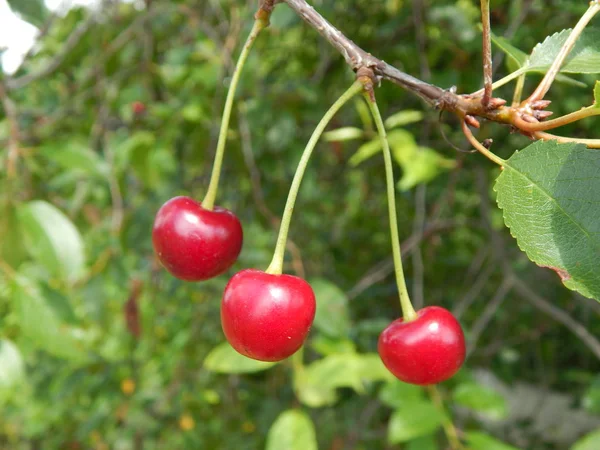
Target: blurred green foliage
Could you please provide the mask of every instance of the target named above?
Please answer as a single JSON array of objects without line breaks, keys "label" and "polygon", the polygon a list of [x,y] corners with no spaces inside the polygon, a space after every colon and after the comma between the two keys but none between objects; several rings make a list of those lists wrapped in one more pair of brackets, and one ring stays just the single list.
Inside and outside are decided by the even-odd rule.
[{"label": "blurred green foliage", "polygon": [[[255,0],[178,0],[129,3],[109,2],[96,12],[76,7],[54,20],[12,80],[34,75],[57,59],[77,27],[90,26],[54,70],[9,93],[16,110],[17,135],[5,104],[0,120],[0,148],[6,156],[16,147],[16,173],[10,175],[10,157],[2,159],[0,186],[0,449],[312,449],[445,449],[448,444],[441,426],[453,421],[470,449],[564,449],[600,422],[599,362],[579,338],[511,290],[495,310],[487,310],[505,277],[504,265],[553,305],[564,309],[593,335],[600,333],[597,305],[565,289],[556,275],[530,263],[503,226],[501,212],[493,206],[491,184],[499,171],[478,155],[456,152],[453,146],[466,148],[455,120],[424,108],[420,100],[385,82],[378,91],[379,105],[387,120],[399,183],[400,233],[405,239],[407,278],[414,302],[457,310],[473,348],[464,370],[440,388],[445,406],[443,412],[427,391],[392,380],[376,354],[377,335],[400,313],[391,265],[383,168],[372,123],[360,99],[340,112],[313,158],[301,190],[290,234],[293,244],[285,270],[310,278],[320,307],[304,356],[302,375],[292,379],[289,362],[272,365],[243,361],[225,344],[219,321],[219,301],[228,276],[197,284],[179,282],[162,269],[153,256],[150,234],[154,215],[163,202],[178,194],[202,198],[208,182],[222,107],[235,55],[251,26]],[[232,123],[218,203],[235,211],[244,223],[245,244],[235,269],[268,266],[275,242],[278,219],[300,153],[321,115],[354,79],[341,57],[284,5],[278,5],[270,28],[260,37],[244,71]],[[471,0],[426,2],[422,19],[407,0],[314,0],[315,7],[364,48],[405,71],[466,93],[481,88],[479,4]],[[492,3],[494,32],[527,53],[548,35],[571,26],[586,8],[586,1],[497,0]],[[587,412],[588,426],[561,437],[533,425],[535,416],[497,426],[512,415],[505,393],[485,384],[479,369],[510,387],[528,382],[568,396],[573,406]],[[553,110],[562,114],[592,103],[593,76],[574,75],[581,85],[559,84],[552,90]],[[494,151],[506,159],[528,140],[484,123],[481,133],[494,139]],[[38,1],[27,2],[21,16],[41,26],[48,14]],[[592,136],[598,125],[592,120],[567,128],[572,135]],[[572,448],[600,448],[598,432]],[[531,88],[539,77],[532,74],[525,87]],[[508,85],[497,93],[511,98]],[[501,64],[497,75],[509,73]]]}]

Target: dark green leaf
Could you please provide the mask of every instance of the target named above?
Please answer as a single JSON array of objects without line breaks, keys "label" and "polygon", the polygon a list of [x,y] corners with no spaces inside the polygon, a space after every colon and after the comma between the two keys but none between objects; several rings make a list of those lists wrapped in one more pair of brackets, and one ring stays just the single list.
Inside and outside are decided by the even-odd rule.
[{"label": "dark green leaf", "polygon": [[309,416],[304,412],[300,410],[287,410],[280,414],[269,430],[267,437],[266,450],[317,450],[318,448],[314,426]]},{"label": "dark green leaf", "polygon": [[498,204],[503,209],[505,222],[521,248],[535,264],[555,270],[566,286],[586,296],[600,300],[600,220],[600,152],[575,144],[559,144],[555,141],[543,142],[539,141],[514,154],[507,162],[495,186]]},{"label": "dark green leaf", "polygon": [[64,280],[71,282],[79,278],[85,272],[85,259],[83,242],[78,230],[68,217],[54,206],[44,201],[39,200],[27,203],[21,206],[18,211],[19,222],[23,230],[25,244],[28,251],[49,273]]},{"label": "dark green leaf", "polygon": [[211,350],[204,360],[204,368],[210,371],[221,373],[235,374],[246,373],[252,373],[262,371],[270,368],[276,364],[276,363],[258,361],[245,357],[234,350],[227,342],[223,342]]},{"label": "dark green leaf", "polygon": [[343,338],[347,336],[350,328],[350,322],[348,308],[348,300],[344,292],[334,284],[322,278],[309,279],[309,282],[314,291],[317,304],[317,308],[313,326],[318,330],[331,337],[338,338]]},{"label": "dark green leaf", "polygon": [[24,20],[34,25],[39,28],[41,28],[49,17],[49,12],[45,5],[44,0],[7,0],[8,3],[12,10]]}]

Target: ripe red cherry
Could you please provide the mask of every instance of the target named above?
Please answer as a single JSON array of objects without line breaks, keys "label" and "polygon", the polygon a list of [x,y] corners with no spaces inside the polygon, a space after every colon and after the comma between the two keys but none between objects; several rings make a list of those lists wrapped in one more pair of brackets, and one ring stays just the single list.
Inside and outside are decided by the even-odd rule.
[{"label": "ripe red cherry", "polygon": [[132,110],[135,115],[139,115],[144,113],[146,110],[146,106],[143,102],[139,101],[134,101],[131,105]]},{"label": "ripe red cherry", "polygon": [[234,349],[247,357],[263,361],[280,361],[292,355],[302,346],[308,334],[315,315],[316,305],[314,293],[310,285],[301,278],[289,275],[275,275],[253,269],[246,269],[236,274],[229,282],[225,290],[221,307],[221,322],[226,338]]},{"label": "ripe red cherry", "polygon": [[227,209],[216,207],[210,211],[206,209],[198,202],[188,197],[181,196],[170,199],[159,210],[155,219],[152,235],[154,250],[164,267],[177,278],[188,281],[197,281],[209,279],[222,273],[232,266],[236,260],[241,250],[243,239],[243,233],[241,225],[237,217]]},{"label": "ripe red cherry", "polygon": [[447,310],[441,307],[431,306],[417,311],[417,319],[407,322],[402,318],[393,322],[381,333],[378,343],[378,351],[385,366],[399,379],[404,382],[419,385],[429,385],[439,383],[452,377],[460,368],[464,361],[466,352],[464,336],[461,326],[453,315]]}]

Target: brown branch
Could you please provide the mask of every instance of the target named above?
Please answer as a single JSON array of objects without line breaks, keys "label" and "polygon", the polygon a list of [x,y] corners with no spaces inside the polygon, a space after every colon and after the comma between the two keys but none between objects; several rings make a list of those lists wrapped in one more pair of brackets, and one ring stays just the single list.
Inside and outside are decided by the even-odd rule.
[{"label": "brown branch", "polygon": [[583,342],[592,352],[596,357],[600,359],[600,341],[587,330],[585,326],[574,319],[566,312],[556,307],[535,292],[523,281],[517,277],[513,277],[513,284],[515,291],[519,293],[522,297],[538,309],[544,312],[558,322],[565,326]]},{"label": "brown branch", "polygon": [[483,39],[482,43],[483,53],[483,63],[484,85],[484,94],[482,100],[482,104],[487,107],[492,97],[492,89],[493,77],[492,73],[493,69],[492,59],[491,36],[490,13],[490,0],[481,0],[481,10],[483,30]]}]

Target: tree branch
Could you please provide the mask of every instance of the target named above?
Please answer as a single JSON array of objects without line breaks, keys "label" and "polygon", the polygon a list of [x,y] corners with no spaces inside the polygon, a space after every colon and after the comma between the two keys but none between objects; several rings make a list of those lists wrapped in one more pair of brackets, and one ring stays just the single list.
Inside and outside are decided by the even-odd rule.
[{"label": "tree branch", "polygon": [[19,89],[34,81],[45,77],[57,70],[66,58],[77,45],[86,33],[96,22],[96,15],[92,13],[86,20],[79,24],[71,34],[63,46],[61,50],[46,66],[35,72],[16,78],[8,78],[5,83],[8,90],[12,90]]}]

